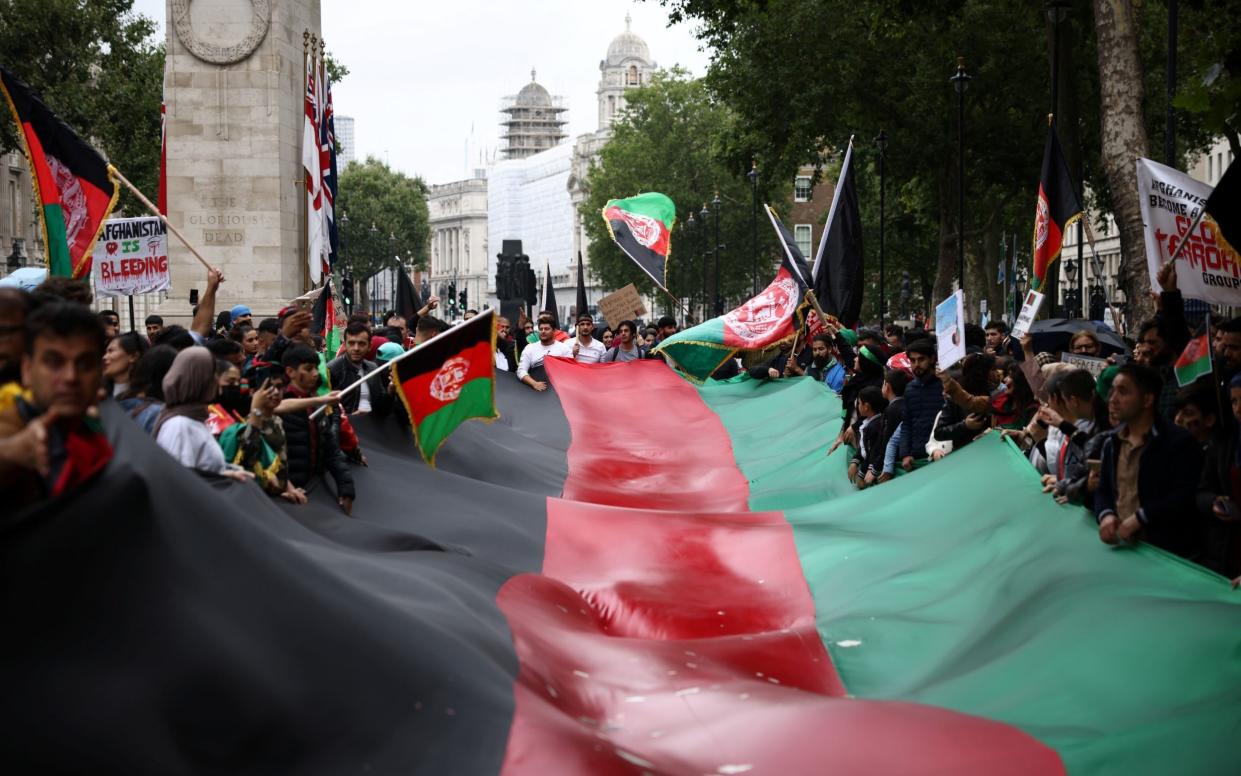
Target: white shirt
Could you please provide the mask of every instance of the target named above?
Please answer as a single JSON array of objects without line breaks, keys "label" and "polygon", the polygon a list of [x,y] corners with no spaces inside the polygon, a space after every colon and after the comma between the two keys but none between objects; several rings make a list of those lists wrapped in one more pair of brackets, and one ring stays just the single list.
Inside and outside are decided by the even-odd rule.
[{"label": "white shirt", "polygon": [[497,369],[501,371],[509,371],[509,367],[508,360],[505,354],[498,349],[495,353],[495,364]]},{"label": "white shirt", "polygon": [[354,413],[368,413],[372,411],[370,396],[369,380],[364,380],[361,384],[359,391],[359,401],[357,409]]},{"label": "white shirt", "polygon": [[542,366],[546,356],[572,357],[572,351],[568,341],[562,342],[554,342],[549,345],[544,346],[540,340],[533,343],[527,344],[522,352],[520,362],[516,374],[519,380],[523,379],[528,375],[530,370]]},{"label": "white shirt", "polygon": [[185,467],[219,475],[227,466],[222,449],[208,428],[203,422],[183,416],[178,416],[169,419],[161,426],[156,440],[157,444]]},{"label": "white shirt", "polygon": [[600,362],[606,350],[602,342],[592,338],[588,344],[582,344],[576,338],[565,343],[570,345],[570,353],[574,344],[578,345],[579,351],[574,359],[580,363],[584,363],[588,364]]}]

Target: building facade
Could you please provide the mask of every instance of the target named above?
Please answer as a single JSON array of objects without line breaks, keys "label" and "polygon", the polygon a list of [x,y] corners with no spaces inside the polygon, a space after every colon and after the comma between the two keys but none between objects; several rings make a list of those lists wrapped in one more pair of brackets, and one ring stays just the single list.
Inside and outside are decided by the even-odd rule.
[{"label": "building facade", "polygon": [[501,106],[501,151],[505,160],[523,159],[548,150],[560,144],[567,136],[565,129],[567,121],[563,97],[554,97],[536,81],[536,71],[531,70],[531,83],[526,84],[515,96],[504,97]]},{"label": "building facade", "polygon": [[28,164],[22,152],[16,150],[0,155],[0,258],[0,276],[5,275],[21,266],[41,265],[45,262],[42,238],[36,219]]},{"label": "building facade", "polygon": [[342,168],[351,162],[357,160],[356,147],[355,120],[352,116],[334,116],[334,124],[337,142],[339,146],[338,161],[338,167]]},{"label": "building facade", "polygon": [[488,179],[481,177],[431,186],[428,201],[429,222],[431,237],[430,260],[430,290],[441,297],[441,314],[445,317],[460,317],[465,310],[458,305],[455,309],[450,303],[449,294],[450,286],[458,294],[465,291],[467,308],[480,309],[484,306],[495,306],[492,272],[494,262],[489,253],[488,222]]}]

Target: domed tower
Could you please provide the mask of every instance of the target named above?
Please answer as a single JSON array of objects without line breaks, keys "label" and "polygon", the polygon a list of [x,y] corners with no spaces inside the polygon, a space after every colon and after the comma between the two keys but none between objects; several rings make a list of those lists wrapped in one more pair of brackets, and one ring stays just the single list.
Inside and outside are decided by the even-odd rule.
[{"label": "domed tower", "polygon": [[626,30],[613,39],[608,48],[606,59],[600,62],[601,78],[597,92],[599,130],[610,128],[616,117],[625,107],[625,91],[648,84],[651,76],[657,66],[651,59],[649,49],[645,41],[630,30],[631,18],[627,13],[625,20]]},{"label": "domed tower", "polygon": [[528,157],[557,145],[567,137],[565,113],[566,108],[561,97],[554,97],[535,80],[536,72],[532,69],[530,82],[521,89],[517,95],[505,98],[501,105],[502,151],[505,159],[519,159]]}]

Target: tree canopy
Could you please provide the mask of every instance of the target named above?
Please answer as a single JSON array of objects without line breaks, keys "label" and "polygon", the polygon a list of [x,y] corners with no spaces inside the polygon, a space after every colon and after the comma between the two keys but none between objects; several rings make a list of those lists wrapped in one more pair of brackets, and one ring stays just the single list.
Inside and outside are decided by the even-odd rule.
[{"label": "tree canopy", "polygon": [[[154,41],[155,22],[133,11],[133,0],[5,0],[0,3],[0,50],[4,65],[39,93],[49,108],[95,146],[137,186],[154,200],[158,185],[160,157],[160,115],[164,62],[164,47]],[[0,122],[0,151],[21,148],[6,110],[6,119]],[[134,212],[142,208],[123,191],[121,207]]]},{"label": "tree canopy", "polygon": [[407,176],[374,157],[369,157],[363,162],[352,162],[340,172],[339,192],[335,207],[342,241],[343,261],[359,281],[386,267],[391,267],[398,254],[407,266],[425,269],[428,265],[429,221],[427,202],[427,186],[421,178]]}]

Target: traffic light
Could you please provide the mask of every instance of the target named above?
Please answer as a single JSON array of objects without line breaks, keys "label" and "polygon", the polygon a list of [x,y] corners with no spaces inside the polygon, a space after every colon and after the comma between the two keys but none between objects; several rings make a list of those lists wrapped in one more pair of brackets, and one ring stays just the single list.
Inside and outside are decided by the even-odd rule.
[{"label": "traffic light", "polygon": [[463,313],[468,307],[468,294],[467,290],[463,288],[460,292],[459,295],[460,308]]},{"label": "traffic light", "polygon": [[347,273],[342,277],[341,284],[341,291],[342,301],[347,312],[352,312],[354,285],[351,274]]},{"label": "traffic light", "polygon": [[457,311],[457,299],[456,282],[450,282],[448,286],[447,304],[450,316],[451,317],[456,317]]}]

